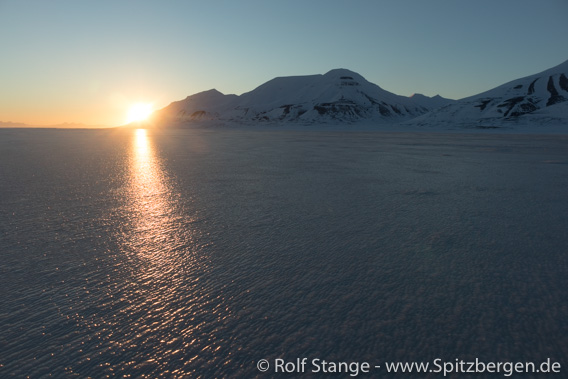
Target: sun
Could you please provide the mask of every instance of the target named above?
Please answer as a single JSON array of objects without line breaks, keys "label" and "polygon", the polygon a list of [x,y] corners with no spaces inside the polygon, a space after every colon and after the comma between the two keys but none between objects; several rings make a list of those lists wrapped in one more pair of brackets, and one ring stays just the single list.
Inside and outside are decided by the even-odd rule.
[{"label": "sun", "polygon": [[138,122],[146,120],[152,114],[153,110],[153,105],[148,103],[136,103],[131,106],[128,110],[127,114],[126,123]]}]

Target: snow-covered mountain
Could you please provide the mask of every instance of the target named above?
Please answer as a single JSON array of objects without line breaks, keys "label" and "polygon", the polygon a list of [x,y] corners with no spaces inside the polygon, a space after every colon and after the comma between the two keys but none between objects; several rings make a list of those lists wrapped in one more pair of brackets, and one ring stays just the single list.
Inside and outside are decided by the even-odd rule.
[{"label": "snow-covered mountain", "polygon": [[344,69],[334,69],[323,75],[277,77],[242,95],[225,95],[214,89],[189,96],[183,100],[174,102],[154,114],[153,121],[165,125],[172,123],[212,120],[244,122],[258,122],[269,121],[311,124],[330,122],[346,122],[369,121],[375,124],[399,124],[416,126],[457,127],[489,127],[507,125],[544,125],[549,124],[568,125],[568,61],[557,66],[537,74],[512,81],[480,94],[456,101],[439,96],[429,97],[419,94],[408,97],[393,94],[368,81],[357,73]]},{"label": "snow-covered mountain", "polygon": [[459,100],[404,123],[406,124],[432,126],[450,125],[459,126],[492,126],[522,124],[568,123],[567,103],[568,99],[568,61],[540,73],[512,81],[480,94]]},{"label": "snow-covered mountain", "polygon": [[190,96],[183,100],[175,102],[157,112],[155,118],[159,120],[178,122],[198,120],[253,121],[277,121],[309,123],[331,121],[347,121],[372,120],[378,122],[394,123],[424,114],[449,101],[438,96],[431,98],[419,94],[415,99],[391,93],[368,81],[357,73],[344,69],[334,69],[323,75],[277,77],[242,95],[225,95],[214,89]]}]

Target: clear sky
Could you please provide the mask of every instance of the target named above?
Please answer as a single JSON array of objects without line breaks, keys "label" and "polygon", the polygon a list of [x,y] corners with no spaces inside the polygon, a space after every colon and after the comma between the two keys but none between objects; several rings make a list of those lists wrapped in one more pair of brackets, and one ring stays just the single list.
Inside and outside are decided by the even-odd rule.
[{"label": "clear sky", "polygon": [[457,99],[479,93],[516,78],[536,73],[568,60],[568,0],[369,0],[288,0],[118,1],[0,0],[0,121],[24,122],[30,124],[54,124],[66,122],[113,125],[124,123],[128,107],[134,102],[152,102],[156,109],[195,93],[213,88],[225,93],[242,94],[277,76],[322,74],[334,68],[349,68],[389,91],[405,96],[420,93]]}]

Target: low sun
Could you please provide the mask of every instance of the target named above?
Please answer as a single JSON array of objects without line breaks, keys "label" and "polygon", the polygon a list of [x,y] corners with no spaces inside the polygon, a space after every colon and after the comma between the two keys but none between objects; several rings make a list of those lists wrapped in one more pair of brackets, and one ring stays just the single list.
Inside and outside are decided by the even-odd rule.
[{"label": "low sun", "polygon": [[153,111],[152,104],[144,103],[137,103],[132,105],[129,109],[127,114],[126,123],[138,122],[146,120],[151,115]]}]

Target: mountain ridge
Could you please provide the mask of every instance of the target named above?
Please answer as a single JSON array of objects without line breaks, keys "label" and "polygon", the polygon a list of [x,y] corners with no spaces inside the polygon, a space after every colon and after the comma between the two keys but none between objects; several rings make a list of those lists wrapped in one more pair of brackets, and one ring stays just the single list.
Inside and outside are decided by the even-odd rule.
[{"label": "mountain ridge", "polygon": [[447,99],[438,95],[430,97],[417,93],[409,97],[394,94],[367,80],[360,74],[344,68],[333,69],[324,74],[276,77],[241,95],[226,95],[214,89],[197,93],[170,104],[155,113],[153,120],[159,124],[195,122],[203,121],[254,122],[270,122],[310,124],[327,123],[353,123],[368,121],[378,124],[396,124],[421,126],[444,125],[471,126],[483,124],[509,124],[523,121],[540,123],[563,122],[565,106],[551,107],[568,101],[568,60],[558,65],[538,73],[513,80],[484,92],[458,100]]},{"label": "mountain ridge", "polygon": [[[377,122],[388,123],[409,119],[428,112],[432,107],[422,101],[414,101],[410,98],[392,93],[367,80],[358,73],[345,69],[333,69],[324,74],[282,77],[276,77],[241,95],[225,95],[214,89],[191,95],[182,100],[174,102],[157,112],[156,118],[166,121],[181,122],[205,120],[244,121],[280,121],[310,123],[335,121],[344,122],[355,122],[365,120],[373,120]],[[434,101],[444,103],[451,101],[440,97]]]}]

